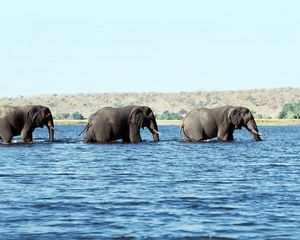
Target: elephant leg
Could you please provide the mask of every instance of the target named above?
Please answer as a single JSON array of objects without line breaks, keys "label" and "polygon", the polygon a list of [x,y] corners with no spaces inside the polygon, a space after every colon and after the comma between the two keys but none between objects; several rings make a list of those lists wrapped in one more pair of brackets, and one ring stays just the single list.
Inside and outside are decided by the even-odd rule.
[{"label": "elephant leg", "polygon": [[129,142],[136,143],[142,142],[142,140],[140,134],[135,134],[137,135],[131,135],[130,138]]},{"label": "elephant leg", "polygon": [[21,136],[23,139],[25,143],[32,143],[33,141],[32,132],[28,132],[23,130],[22,129]]},{"label": "elephant leg", "polygon": [[232,141],[234,140],[233,135],[233,131],[231,131],[228,129],[227,128],[225,129],[220,128],[218,131],[217,139],[220,141]]},{"label": "elephant leg", "polygon": [[24,139],[23,139],[25,143],[32,143],[33,141],[32,133],[30,134],[28,134],[26,139],[25,137]]},{"label": "elephant leg", "polygon": [[3,142],[3,144],[10,144],[13,137],[11,136],[4,136],[6,137],[1,137],[1,138]]},{"label": "elephant leg", "polygon": [[128,136],[123,136],[122,139],[123,142],[126,143],[130,143],[130,137]]},{"label": "elephant leg", "polygon": [[140,134],[140,130],[138,126],[132,125],[130,125],[129,136],[130,142],[133,143],[138,143],[142,141]]},{"label": "elephant leg", "polygon": [[229,132],[228,137],[228,141],[233,141],[234,140],[233,136],[233,132]]},{"label": "elephant leg", "polygon": [[0,137],[2,140],[4,144],[10,144],[13,137],[13,133],[9,125],[10,124],[4,123],[6,124],[1,124],[0,133]]},{"label": "elephant leg", "polygon": [[2,134],[0,138],[1,138],[4,144],[10,144],[13,137],[13,134],[12,133],[6,134],[8,133],[4,134],[5,135]]}]

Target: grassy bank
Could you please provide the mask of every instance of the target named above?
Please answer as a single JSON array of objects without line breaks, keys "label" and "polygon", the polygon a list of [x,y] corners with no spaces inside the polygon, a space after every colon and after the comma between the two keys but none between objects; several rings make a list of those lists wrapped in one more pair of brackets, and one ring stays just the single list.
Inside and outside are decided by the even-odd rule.
[{"label": "grassy bank", "polygon": [[[280,125],[300,125],[300,119],[256,119],[257,124],[260,125],[275,125],[273,126]],[[87,120],[54,120],[55,125],[85,125],[87,122]],[[157,120],[158,125],[179,125],[181,124],[181,120]]]},{"label": "grassy bank", "polygon": [[256,119],[256,123],[259,125],[276,125],[274,126],[279,125],[300,125],[300,119]]},{"label": "grassy bank", "polygon": [[[276,126],[279,125],[300,125],[300,119],[256,119],[257,126],[258,125],[272,125]],[[182,121],[180,120],[159,120],[157,121],[158,125],[180,125]]]},{"label": "grassy bank", "polygon": [[65,119],[61,120],[54,120],[54,124],[57,125],[85,125],[87,124],[87,120],[74,120]]}]

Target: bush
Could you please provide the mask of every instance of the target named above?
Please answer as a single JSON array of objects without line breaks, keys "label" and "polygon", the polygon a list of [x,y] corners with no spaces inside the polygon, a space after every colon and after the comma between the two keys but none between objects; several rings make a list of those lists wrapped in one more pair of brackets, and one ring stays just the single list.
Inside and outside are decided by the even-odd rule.
[{"label": "bush", "polygon": [[157,119],[162,120],[181,120],[184,118],[178,113],[173,113],[168,111],[164,111],[163,114],[157,116]]},{"label": "bush", "polygon": [[55,115],[54,118],[54,119],[61,120],[67,120],[65,119],[74,120],[80,120],[84,119],[84,117],[81,113],[77,112],[75,112],[71,114],[67,113],[60,113]]},{"label": "bush", "polygon": [[290,119],[300,119],[300,102],[296,103],[289,103],[284,105],[281,112],[279,113],[278,117],[281,119],[287,118]]},{"label": "bush", "polygon": [[77,112],[73,112],[75,113],[72,113],[70,117],[71,119],[80,120],[84,119],[84,117],[81,113]]}]

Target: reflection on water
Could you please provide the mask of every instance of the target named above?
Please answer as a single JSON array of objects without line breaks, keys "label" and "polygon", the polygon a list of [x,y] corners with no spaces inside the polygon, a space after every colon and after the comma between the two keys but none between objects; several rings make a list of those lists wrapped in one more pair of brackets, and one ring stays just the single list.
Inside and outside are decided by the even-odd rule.
[{"label": "reflection on water", "polygon": [[264,136],[264,142],[255,142],[246,130],[235,132],[235,142],[229,143],[212,142],[201,144],[182,143],[179,137],[179,126],[164,126],[160,127],[162,141],[153,144],[151,134],[146,130],[142,131],[143,144],[124,144],[120,143],[100,145],[83,143],[83,136],[76,137],[84,126],[56,126],[55,144],[49,144],[47,129],[39,129],[34,132],[35,143],[24,145],[15,139],[16,144],[0,147],[0,217],[0,236],[4,239],[47,239],[51,238],[68,239],[150,238],[167,239],[181,238],[232,239],[298,239],[300,222],[300,186],[299,173],[300,127],[259,127]]}]

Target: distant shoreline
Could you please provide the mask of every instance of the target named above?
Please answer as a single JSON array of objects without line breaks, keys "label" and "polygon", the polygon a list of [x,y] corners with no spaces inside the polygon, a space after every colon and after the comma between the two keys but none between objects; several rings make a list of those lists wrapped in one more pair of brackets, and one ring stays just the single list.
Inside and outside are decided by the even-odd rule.
[{"label": "distant shoreline", "polygon": [[[300,119],[256,119],[256,121],[257,125],[264,126],[266,125],[271,126],[276,126],[295,125],[300,125]],[[57,125],[83,125],[87,124],[87,120],[54,120],[54,124]],[[160,125],[173,125],[178,126],[180,125],[182,121],[180,120],[157,120],[157,124]]]},{"label": "distant shoreline", "polygon": [[268,125],[281,126],[296,125],[300,125],[300,119],[257,119],[255,120],[257,124],[258,125]]},{"label": "distant shoreline", "polygon": [[226,105],[237,106],[244,106],[251,110],[252,114],[255,116],[267,119],[270,118],[277,118],[282,110],[285,104],[294,104],[299,102],[300,96],[300,88],[273,88],[269,89],[258,89],[223,91],[202,91],[182,92],[158,93],[160,92],[139,92],[95,93],[61,94],[54,94],[30,96],[25,96],[0,98],[0,105],[7,105],[20,106],[33,104],[46,106],[50,108],[52,115],[59,119],[64,119],[75,114],[77,116],[88,117],[97,110],[107,106],[120,107],[130,105],[143,105],[151,107],[157,116],[163,116],[162,119],[166,118],[175,114],[177,117],[169,117],[176,119],[178,116],[182,116],[191,110],[200,107],[212,108]]}]

